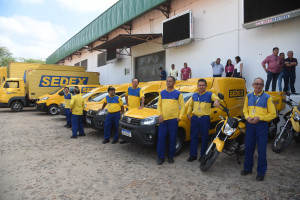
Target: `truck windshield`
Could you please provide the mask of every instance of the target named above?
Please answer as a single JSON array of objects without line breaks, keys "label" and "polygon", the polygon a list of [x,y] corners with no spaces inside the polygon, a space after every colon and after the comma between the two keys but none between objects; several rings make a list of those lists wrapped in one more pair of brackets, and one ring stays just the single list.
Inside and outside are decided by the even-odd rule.
[{"label": "truck windshield", "polygon": [[91,92],[89,92],[83,95],[82,96],[84,99],[93,93]]},{"label": "truck windshield", "polygon": [[[158,97],[156,98],[149,103],[146,107],[151,108],[157,109],[158,99],[160,97]],[[193,94],[194,93],[188,92],[181,92],[183,96],[184,102],[186,103],[190,98]]]},{"label": "truck windshield", "polygon": [[56,93],[63,88],[65,87],[61,87],[57,89],[50,93],[48,94],[52,95]]},{"label": "truck windshield", "polygon": [[105,98],[108,94],[107,92],[105,93],[103,93],[93,98],[88,100],[90,102],[98,102]]}]

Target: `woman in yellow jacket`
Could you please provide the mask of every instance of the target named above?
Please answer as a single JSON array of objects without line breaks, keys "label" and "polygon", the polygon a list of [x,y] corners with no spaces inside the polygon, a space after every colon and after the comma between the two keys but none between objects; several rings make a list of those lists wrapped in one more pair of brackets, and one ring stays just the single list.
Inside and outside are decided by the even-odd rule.
[{"label": "woman in yellow jacket", "polygon": [[72,134],[71,138],[77,138],[77,132],[79,131],[79,135],[78,136],[85,136],[82,120],[84,105],[84,100],[82,96],[81,97],[80,92],[79,88],[74,88],[75,96],[72,96],[70,104],[70,108],[72,113]]}]

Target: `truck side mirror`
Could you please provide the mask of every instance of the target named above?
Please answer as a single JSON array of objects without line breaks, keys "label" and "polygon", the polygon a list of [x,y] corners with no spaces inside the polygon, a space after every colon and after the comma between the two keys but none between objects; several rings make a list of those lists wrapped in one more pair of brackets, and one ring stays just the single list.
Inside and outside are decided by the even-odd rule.
[{"label": "truck side mirror", "polygon": [[59,92],[59,95],[62,96],[64,95],[64,91],[62,90],[63,91]]},{"label": "truck side mirror", "polygon": [[218,97],[222,100],[224,100],[224,95],[220,93],[218,93]]}]

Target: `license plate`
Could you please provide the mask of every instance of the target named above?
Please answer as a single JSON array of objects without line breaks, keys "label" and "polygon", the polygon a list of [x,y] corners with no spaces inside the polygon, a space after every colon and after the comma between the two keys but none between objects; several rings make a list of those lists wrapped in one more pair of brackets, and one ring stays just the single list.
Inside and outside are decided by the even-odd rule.
[{"label": "license plate", "polygon": [[91,124],[91,119],[90,118],[86,118],[86,123]]},{"label": "license plate", "polygon": [[129,137],[131,137],[131,132],[127,130],[123,129],[122,128],[122,132],[121,130],[122,135]]}]

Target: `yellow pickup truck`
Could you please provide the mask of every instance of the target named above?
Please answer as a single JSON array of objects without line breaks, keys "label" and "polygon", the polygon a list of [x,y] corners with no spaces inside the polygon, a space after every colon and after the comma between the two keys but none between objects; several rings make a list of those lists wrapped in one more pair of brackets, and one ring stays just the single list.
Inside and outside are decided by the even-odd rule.
[{"label": "yellow pickup truck", "polygon": [[[120,118],[118,133],[120,139],[133,143],[145,146],[155,146],[157,142],[158,122],[158,116],[157,109],[158,97],[141,110],[133,109],[128,111]],[[244,79],[234,78],[205,78],[207,82],[207,91],[213,92],[215,94],[222,93],[224,96],[230,110],[231,116],[236,116],[243,117],[243,108],[245,97],[247,93],[246,87]],[[186,109],[185,114],[179,124],[176,145],[176,156],[180,153],[186,141],[190,141],[190,122],[187,118],[186,113],[187,109]],[[184,83],[178,84],[175,88],[179,90],[183,95],[186,108],[188,107],[190,99],[194,92],[197,92],[197,83],[198,79],[190,79]],[[220,116],[226,117],[226,113],[217,108],[213,107],[213,102],[210,117],[211,121],[209,134],[213,134],[215,131],[215,127],[221,119]],[[275,93],[272,95],[277,95],[278,99],[283,98],[282,93]],[[282,109],[281,104],[278,108]]]}]

